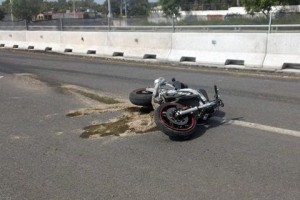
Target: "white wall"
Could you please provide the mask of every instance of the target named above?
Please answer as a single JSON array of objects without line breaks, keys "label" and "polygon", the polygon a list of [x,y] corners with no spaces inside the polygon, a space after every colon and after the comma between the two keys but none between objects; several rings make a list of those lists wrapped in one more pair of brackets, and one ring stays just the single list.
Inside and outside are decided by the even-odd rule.
[{"label": "white wall", "polygon": [[172,61],[178,62],[182,56],[192,57],[196,57],[196,62],[200,64],[209,64],[224,65],[227,59],[236,60],[244,60],[245,66],[250,67],[262,67],[266,49],[267,38],[267,34],[263,33],[226,33],[228,34],[220,33],[177,33],[173,35],[173,43],[172,50],[171,54],[169,58]]},{"label": "white wall", "polygon": [[61,34],[60,32],[52,31],[28,31],[27,30],[26,35],[27,49],[28,47],[29,46],[33,46],[35,50],[44,50],[48,47],[51,47],[53,51],[60,51],[60,42]]},{"label": "white wall", "polygon": [[143,59],[145,54],[156,55],[156,61],[180,62],[183,57],[193,57],[195,61],[188,62],[192,64],[213,66],[218,65],[225,66],[226,60],[240,60],[244,61],[244,65],[238,67],[274,69],[282,69],[284,63],[289,63],[300,64],[300,33],[274,33],[270,34],[264,33],[176,33],[132,32],[71,32],[49,31],[0,31],[0,44],[5,44],[5,47],[10,48],[17,44],[21,48],[26,49],[30,46],[34,46],[34,49],[43,50],[47,47],[51,47],[53,51],[62,52],[66,49],[72,49],[72,53],[87,54],[87,51],[91,50],[95,51],[96,56],[112,57],[115,52],[123,53],[122,58],[126,58]]},{"label": "white wall", "polygon": [[277,69],[281,69],[284,63],[300,64],[300,33],[294,33],[290,34],[282,33],[277,33],[275,34],[270,34],[268,40],[268,46],[266,58],[264,64],[264,68]]},{"label": "white wall", "polygon": [[63,52],[66,49],[72,49],[74,53],[80,53],[85,54],[90,50],[96,51],[97,54],[102,55],[104,54],[104,49],[106,46],[107,37],[107,33],[105,32],[67,32],[63,31],[65,32],[61,32],[61,48]]},{"label": "white wall", "polygon": [[158,60],[167,60],[169,54],[172,47],[172,33],[150,33],[144,32],[146,33],[134,32],[112,32],[108,34],[107,41],[106,56],[112,56],[114,52],[124,52],[124,57],[133,58],[137,58],[142,59],[145,54],[151,54],[156,55]]},{"label": "white wall", "polygon": [[26,44],[26,31],[0,31],[0,44],[5,44],[5,48],[6,47],[12,48],[14,44],[15,45],[19,45],[22,49]]}]

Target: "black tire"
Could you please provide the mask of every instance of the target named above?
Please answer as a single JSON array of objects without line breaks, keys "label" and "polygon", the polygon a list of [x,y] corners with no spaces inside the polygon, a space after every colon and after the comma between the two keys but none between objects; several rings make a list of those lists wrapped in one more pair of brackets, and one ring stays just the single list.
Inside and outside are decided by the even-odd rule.
[{"label": "black tire", "polygon": [[145,91],[147,90],[145,88],[141,88],[133,91],[129,94],[129,99],[131,103],[135,105],[147,107],[151,107],[152,106],[151,102],[153,93],[149,91]]},{"label": "black tire", "polygon": [[165,103],[161,105],[155,110],[154,117],[154,119],[157,126],[162,132],[171,138],[184,139],[186,139],[190,137],[195,133],[196,129],[196,125],[197,123],[194,115],[192,114],[187,114],[180,118],[176,118],[173,114],[177,109],[181,109],[183,106],[179,104],[175,103]]}]

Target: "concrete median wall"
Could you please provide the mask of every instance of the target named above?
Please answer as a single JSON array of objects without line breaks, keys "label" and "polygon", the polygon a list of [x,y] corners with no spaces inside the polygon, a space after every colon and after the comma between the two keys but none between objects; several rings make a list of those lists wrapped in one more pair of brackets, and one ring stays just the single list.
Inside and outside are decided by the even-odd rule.
[{"label": "concrete median wall", "polygon": [[113,32],[108,34],[107,42],[106,55],[109,56],[115,56],[123,54],[124,58],[150,59],[167,60],[172,47],[172,33],[147,33],[125,32]]},{"label": "concrete median wall", "polygon": [[0,48],[13,48],[15,47],[25,49],[46,50],[65,53],[86,54],[94,54],[94,56],[150,60],[169,62],[179,62],[200,65],[229,67],[248,68],[281,69],[292,64],[300,65],[300,33],[274,33],[270,34],[264,33],[166,33],[132,32],[71,32],[49,31],[0,31]]},{"label": "concrete median wall", "polygon": [[71,52],[75,53],[86,54],[91,54],[104,55],[105,49],[106,47],[107,33],[103,32],[61,32],[61,48],[63,52],[68,52],[68,50],[72,50]]},{"label": "concrete median wall", "polygon": [[10,48],[20,48],[18,47],[24,48],[26,45],[26,31],[0,31],[0,46],[4,46]]},{"label": "concrete median wall", "polygon": [[266,50],[267,38],[267,34],[261,33],[247,33],[249,34],[241,33],[232,33],[228,34],[220,33],[177,33],[173,35],[173,42],[172,51],[169,58],[172,61],[179,62],[181,61],[194,62],[198,64],[229,65],[242,65],[248,67],[254,67],[259,68],[263,66],[263,62]]},{"label": "concrete median wall", "polygon": [[279,33],[275,34],[270,34],[268,37],[268,47],[266,57],[264,64],[264,68],[276,69],[280,69],[293,65],[300,66],[300,33]]},{"label": "concrete median wall", "polygon": [[27,31],[26,34],[26,38],[27,46],[24,48],[35,50],[41,50],[43,51],[51,48],[52,51],[57,51],[57,52],[61,51],[61,44],[60,37],[61,39],[61,34],[60,32],[48,31]]}]

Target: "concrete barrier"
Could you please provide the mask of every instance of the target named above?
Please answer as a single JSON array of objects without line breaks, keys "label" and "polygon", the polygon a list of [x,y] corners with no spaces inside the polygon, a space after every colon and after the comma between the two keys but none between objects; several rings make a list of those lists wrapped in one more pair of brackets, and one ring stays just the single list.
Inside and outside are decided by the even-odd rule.
[{"label": "concrete barrier", "polygon": [[61,51],[64,52],[70,52],[82,54],[96,54],[102,56],[104,55],[105,47],[106,47],[107,33],[105,32],[61,32]]},{"label": "concrete barrier", "polygon": [[57,52],[61,51],[61,46],[60,42],[61,32],[53,31],[27,31],[26,33],[27,49],[47,51],[53,51]]},{"label": "concrete barrier", "polygon": [[268,40],[268,44],[266,57],[264,63],[264,68],[269,69],[280,69],[291,66],[300,66],[300,33],[273,33],[269,35]]},{"label": "concrete barrier", "polygon": [[98,56],[121,58],[128,58],[174,62],[191,63],[198,65],[202,65],[213,66],[218,65],[223,67],[254,68],[275,69],[290,68],[300,69],[300,33],[274,33],[270,34],[264,33],[160,33],[138,32],[71,32],[49,31],[0,31],[0,47],[29,49],[38,50],[49,50],[57,52],[81,54],[90,54]]},{"label": "concrete barrier", "polygon": [[146,33],[128,32],[112,32],[108,34],[106,47],[105,54],[107,56],[122,57],[126,58],[147,59],[167,60],[172,47],[172,33],[150,33],[144,32]]},{"label": "concrete barrier", "polygon": [[26,40],[26,31],[0,31],[0,45],[1,47],[14,48],[26,48],[27,45]]},{"label": "concrete barrier", "polygon": [[261,33],[226,33],[228,34],[220,33],[175,33],[172,37],[172,49],[169,60],[175,62],[193,62],[202,65],[218,65],[227,66],[235,65],[260,68],[263,66],[263,62],[266,50],[267,34]]}]

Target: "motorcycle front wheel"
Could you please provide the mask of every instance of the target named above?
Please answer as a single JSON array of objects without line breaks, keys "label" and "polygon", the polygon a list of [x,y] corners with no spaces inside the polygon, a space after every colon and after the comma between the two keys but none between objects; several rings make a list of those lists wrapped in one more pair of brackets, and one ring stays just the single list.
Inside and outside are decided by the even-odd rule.
[{"label": "motorcycle front wheel", "polygon": [[165,103],[161,105],[155,110],[154,117],[154,119],[157,126],[161,131],[172,139],[186,139],[190,137],[195,133],[196,129],[196,121],[195,116],[191,113],[187,114],[183,116],[176,116],[175,113],[179,110],[183,108],[183,106],[179,104],[175,103]]},{"label": "motorcycle front wheel", "polygon": [[151,102],[152,98],[152,94],[154,94],[150,91],[147,91],[146,88],[142,88],[134,90],[129,94],[129,99],[131,103],[135,105],[147,107],[151,107],[152,106]]}]

